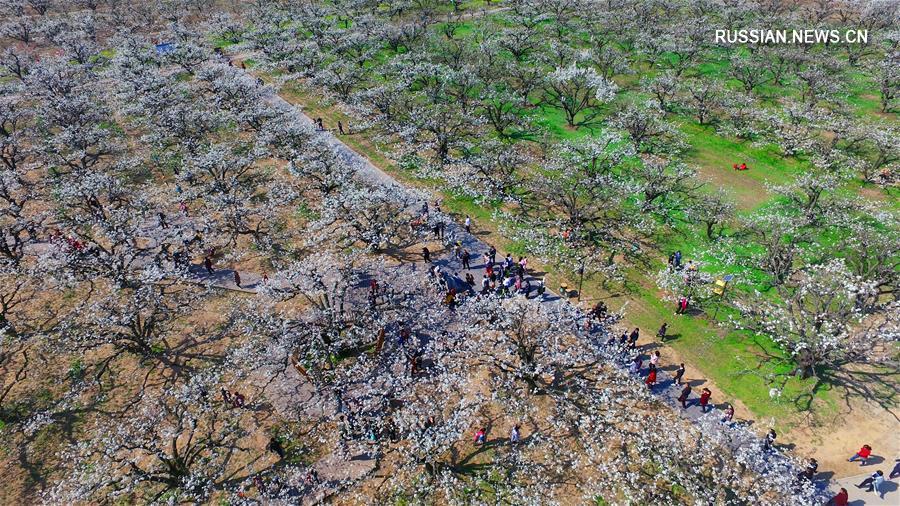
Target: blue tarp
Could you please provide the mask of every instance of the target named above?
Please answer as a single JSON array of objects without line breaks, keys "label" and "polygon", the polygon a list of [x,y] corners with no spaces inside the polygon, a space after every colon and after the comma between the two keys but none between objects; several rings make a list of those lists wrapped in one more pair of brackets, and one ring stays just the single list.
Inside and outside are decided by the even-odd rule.
[{"label": "blue tarp", "polygon": [[155,47],[158,54],[165,54],[174,51],[175,47],[174,43],[163,43],[159,44],[156,44]]}]

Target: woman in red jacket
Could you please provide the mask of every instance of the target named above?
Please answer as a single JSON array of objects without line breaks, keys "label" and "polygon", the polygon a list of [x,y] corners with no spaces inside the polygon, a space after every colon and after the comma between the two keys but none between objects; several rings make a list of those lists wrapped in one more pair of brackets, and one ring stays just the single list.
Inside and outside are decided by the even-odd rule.
[{"label": "woman in red jacket", "polygon": [[711,392],[708,388],[704,388],[701,392],[701,395],[699,401],[700,407],[705,414],[709,408],[709,401],[711,397]]},{"label": "woman in red jacket", "polygon": [[861,466],[866,465],[868,457],[870,456],[872,449],[870,445],[866,444],[852,457],[847,462],[852,462],[858,459],[861,460]]},{"label": "woman in red jacket", "polygon": [[655,365],[651,364],[650,367],[649,372],[645,381],[648,387],[652,389],[655,384],[657,380],[657,371]]},{"label": "woman in red jacket", "polygon": [[845,488],[841,488],[839,493],[829,500],[827,504],[829,506],[848,506],[848,493]]}]

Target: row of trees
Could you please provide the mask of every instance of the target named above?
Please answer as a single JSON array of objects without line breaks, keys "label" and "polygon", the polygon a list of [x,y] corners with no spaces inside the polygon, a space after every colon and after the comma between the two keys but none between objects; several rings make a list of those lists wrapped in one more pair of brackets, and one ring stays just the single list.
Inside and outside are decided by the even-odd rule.
[{"label": "row of trees", "polygon": [[[348,9],[280,11],[264,10],[265,22],[243,35],[251,46],[264,52],[270,65],[290,72],[285,78],[308,77],[345,102],[360,102],[366,114],[406,139],[433,149],[440,164],[458,158],[483,129],[502,139],[535,135],[541,113],[535,106],[559,108],[570,127],[588,126],[605,113],[603,105],[617,97],[613,81],[636,73],[645,77],[618,93],[619,97],[651,95],[654,110],[696,118],[701,125],[713,124],[724,133],[781,146],[785,155],[820,155],[837,149],[848,169],[858,169],[865,182],[893,182],[897,153],[895,125],[884,121],[868,121],[861,125],[846,98],[862,71],[867,87],[882,97],[881,112],[891,111],[898,87],[896,72],[897,44],[888,13],[846,10],[837,23],[864,22],[870,24],[875,38],[869,45],[846,45],[840,54],[828,48],[805,45],[749,48],[749,53],[715,46],[706,29],[719,17],[748,25],[761,13],[741,7],[697,9],[677,2],[638,9],[623,4],[599,11],[577,1],[556,3],[512,2],[510,10],[470,23],[475,29],[461,36],[462,19],[418,19],[376,27],[372,15],[364,10],[351,28],[320,23],[321,16]],[[658,137],[668,129],[640,117],[650,137]],[[624,103],[613,108],[634,123],[634,104]],[[702,65],[723,66],[720,73],[709,72]],[[375,58],[379,51],[390,51],[391,59]],[[783,94],[789,97],[786,104],[772,100]],[[790,14],[777,14],[790,26]],[[439,21],[441,30],[424,28]],[[653,28],[631,29],[649,22]],[[823,132],[831,141],[820,140]]]},{"label": "row of trees", "polygon": [[[258,130],[234,120],[249,112],[244,108],[205,108],[246,92],[225,93],[235,82],[204,77],[233,71],[214,59],[198,65],[196,74],[176,73],[163,86],[148,86],[174,67],[148,46],[120,44],[114,62],[94,77],[97,88],[115,89],[121,96],[93,95],[98,104],[144,100],[125,120],[98,114],[103,121],[120,120],[123,129],[150,132],[169,106],[183,108],[176,118],[235,113],[217,127],[184,139],[129,136],[152,147],[157,160],[177,157],[177,174],[160,171],[148,182],[133,165],[120,166],[121,155],[140,156],[143,150],[122,144],[87,167],[76,164],[49,177],[65,179],[43,198],[62,209],[52,223],[61,233],[25,246],[20,263],[37,265],[51,288],[66,286],[73,293],[69,316],[45,332],[58,356],[75,352],[90,359],[82,366],[93,374],[71,378],[71,390],[51,406],[21,420],[27,435],[51,430],[62,414],[92,401],[106,413],[90,415],[64,454],[60,473],[42,499],[62,503],[124,497],[154,502],[254,496],[285,500],[324,489],[351,489],[360,478],[321,482],[309,481],[307,468],[283,459],[273,463],[256,441],[267,426],[253,416],[255,409],[302,424],[302,438],[282,440],[282,449],[324,442],[326,448],[346,448],[346,460],[364,449],[397,468],[388,493],[427,497],[439,492],[452,500],[464,500],[472,482],[465,459],[454,458],[455,448],[465,448],[469,430],[495,410],[529,419],[530,441],[490,464],[491,494],[503,494],[537,503],[570,491],[559,484],[577,467],[598,467],[582,491],[588,497],[677,500],[693,497],[781,497],[789,481],[746,483],[749,471],[724,461],[707,468],[715,446],[696,446],[698,431],[659,411],[658,431],[640,429],[654,401],[619,370],[599,369],[600,351],[590,352],[571,330],[578,322],[570,309],[549,310],[535,301],[504,303],[496,299],[472,301],[454,315],[428,301],[438,295],[409,267],[389,268],[373,262],[370,245],[404,237],[405,231],[369,237],[370,227],[353,224],[359,217],[355,207],[330,207],[329,194],[363,206],[349,168],[301,173],[338,158],[311,150],[320,146],[287,115],[275,115]],[[251,191],[261,174],[239,156],[270,150],[254,160],[268,160],[277,150],[291,149],[295,192],[308,195],[312,213],[329,216],[303,224],[308,240],[282,246],[293,253],[281,256],[280,236],[257,226],[250,235],[233,226],[232,206],[215,207],[236,191]],[[192,257],[194,217],[210,224],[201,241],[238,255],[251,245],[268,252],[276,272],[258,300],[236,302],[220,323],[196,322],[188,339],[183,326],[219,298],[207,287],[192,285],[185,265],[168,259],[163,243]],[[501,398],[459,395],[482,387],[470,383],[472,368],[484,369]],[[254,198],[237,208],[245,215],[261,204],[282,218],[291,205],[269,201],[257,187]],[[373,275],[389,289],[366,310],[359,282]],[[406,349],[391,342],[377,345],[379,332],[397,332],[395,321],[413,326]],[[218,400],[218,390],[240,388],[247,401],[243,410]],[[288,383],[310,397],[280,401],[267,388]],[[111,379],[129,371],[128,356],[152,364],[131,380]],[[176,217],[164,196],[175,194],[192,205],[186,216]],[[426,375],[406,370],[411,351],[427,358]],[[652,461],[659,486],[647,487],[637,472]],[[570,468],[553,465],[545,457],[565,451],[573,455]],[[408,196],[395,193],[383,199],[402,213]],[[227,342],[228,352],[220,356],[201,341]],[[34,105],[47,99],[28,96],[28,82],[14,91]],[[186,96],[185,102],[154,97],[154,90]],[[560,406],[548,412],[543,405],[547,394]],[[355,237],[340,233],[347,227],[367,233]],[[621,419],[625,398],[632,422]],[[267,143],[244,148],[247,137]],[[375,343],[377,353],[360,353],[360,349]],[[277,138],[304,143],[287,148]],[[348,248],[360,250],[354,257],[337,252]],[[774,460],[776,474],[790,463]],[[45,150],[37,150],[29,161],[42,160]],[[666,447],[670,454],[641,449]],[[116,389],[138,390],[121,397]],[[47,61],[39,66],[73,65]],[[232,149],[222,148],[233,134]],[[757,448],[753,458],[765,465]],[[605,453],[620,447],[617,458]],[[709,470],[698,480],[698,467]],[[611,386],[594,389],[601,380]]]}]

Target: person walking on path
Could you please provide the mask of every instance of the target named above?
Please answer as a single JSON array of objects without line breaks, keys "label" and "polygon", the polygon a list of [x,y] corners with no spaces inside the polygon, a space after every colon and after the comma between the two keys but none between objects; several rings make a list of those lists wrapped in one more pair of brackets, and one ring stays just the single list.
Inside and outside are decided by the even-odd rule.
[{"label": "person walking on path", "polygon": [[639,338],[639,332],[640,334],[639,328],[636,327],[630,334],[629,337],[629,347],[632,349],[636,348],[637,342]]},{"label": "person walking on path", "polygon": [[848,462],[853,462],[857,460],[861,460],[860,466],[865,466],[870,455],[872,450],[871,446],[865,443],[856,454],[849,459],[848,458]]},{"label": "person walking on path", "polygon": [[675,375],[673,379],[673,384],[678,385],[680,385],[684,374],[686,369],[685,368],[685,364],[681,363],[679,367],[676,371]]},{"label": "person walking on path", "polygon": [[712,393],[708,388],[702,388],[701,395],[699,400],[699,404],[703,413],[706,413],[711,407],[709,403]]},{"label": "person walking on path", "polygon": [[510,442],[513,444],[518,443],[520,440],[520,425],[516,424],[512,429],[510,435]]},{"label": "person walking on path", "polygon": [[777,437],[777,435],[774,429],[770,429],[766,435],[763,444],[763,448],[765,451],[769,451],[773,449],[774,443]]},{"label": "person walking on path", "polygon": [[661,342],[664,342],[666,338],[667,334],[667,324],[668,323],[664,322],[659,329],[657,333],[657,338],[659,338]]},{"label": "person walking on path", "polygon": [[470,258],[471,256],[467,249],[463,249],[462,256],[462,264],[464,269],[471,269],[470,264]]},{"label": "person walking on path", "polygon": [[426,247],[422,247],[422,251],[424,262],[429,263],[431,262],[431,258],[429,249]]},{"label": "person walking on path", "polygon": [[685,409],[687,408],[687,403],[692,390],[692,389],[689,383],[687,383],[681,392],[680,396],[678,397],[678,401],[681,402],[682,408]]},{"label": "person walking on path", "polygon": [[492,245],[489,250],[488,252],[490,261],[491,266],[492,265],[496,263],[496,256],[497,252],[496,248]]},{"label": "person walking on path", "polygon": [[631,364],[629,368],[629,372],[636,375],[640,372],[642,365],[642,360],[639,356],[635,356],[633,359]]},{"label": "person walking on path", "polygon": [[658,367],[658,364],[660,360],[661,356],[660,352],[657,350],[651,354],[650,361],[651,366],[656,367]]},{"label": "person walking on path", "polygon": [[467,233],[471,233],[471,218],[467,215],[464,222],[465,229]]},{"label": "person walking on path", "polygon": [[342,122],[339,119],[338,124],[338,130],[340,135],[344,135],[345,134]]},{"label": "person walking on path", "polygon": [[845,488],[841,488],[838,494],[831,498],[825,506],[848,506],[849,499],[848,492]]},{"label": "person walking on path", "polygon": [[213,275],[214,271],[212,265],[212,261],[210,257],[206,256],[204,260],[204,265],[208,275]]},{"label": "person walking on path", "polygon": [[241,278],[238,271],[234,270],[233,276],[235,285],[239,288],[241,288]]},{"label": "person walking on path", "polygon": [[649,370],[648,374],[645,380],[645,384],[652,390],[656,383],[657,379],[657,370],[655,365],[651,364]]},{"label": "person walking on path", "polygon": [[816,458],[810,458],[804,470],[797,475],[799,481],[800,480],[805,479],[811,481],[814,479],[816,473],[818,468],[818,464]]}]

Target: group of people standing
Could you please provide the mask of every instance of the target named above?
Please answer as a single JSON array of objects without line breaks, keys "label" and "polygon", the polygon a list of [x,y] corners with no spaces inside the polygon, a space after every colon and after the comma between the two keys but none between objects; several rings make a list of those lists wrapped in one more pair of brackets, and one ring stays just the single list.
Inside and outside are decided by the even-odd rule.
[{"label": "group of people standing", "polygon": [[[686,264],[682,264],[683,256],[681,251],[677,250],[669,255],[668,262],[668,269],[676,271],[683,272],[684,281],[686,285],[690,286],[697,282],[699,269],[697,264],[692,260],[688,260]],[[686,314],[688,311],[689,299],[688,295],[683,294],[676,299],[676,314]]]},{"label": "group of people standing", "polygon": [[[442,270],[436,265],[429,266],[429,274],[444,290],[444,303],[452,307],[456,304],[462,288],[467,292],[476,292],[482,295],[494,294],[500,296],[523,295],[530,299],[533,291],[542,300],[546,290],[545,279],[534,280],[529,278],[527,269],[528,261],[526,257],[520,256],[517,262],[509,253],[499,263],[497,259],[497,249],[491,246],[483,255],[483,271],[479,289],[476,285],[475,276],[470,272],[455,275],[465,287],[451,286]],[[452,242],[451,249],[454,257],[465,271],[473,271],[473,255],[459,240]],[[434,238],[444,240],[447,236],[446,225],[443,221],[438,221],[430,227]],[[433,263],[432,251],[426,246],[422,246],[422,258],[425,263]],[[421,222],[426,222],[429,210],[427,203],[423,203]],[[471,234],[471,219],[466,216],[465,231]]]},{"label": "group of people standing", "polygon": [[[689,382],[684,382],[680,395],[677,399],[681,404],[682,408],[686,409],[695,402],[701,409],[703,413],[709,412],[713,406],[710,402],[712,395],[711,389],[705,388],[701,390],[699,398],[691,400],[692,388]],[[649,362],[644,382],[651,390],[657,385],[659,364],[662,355],[658,350],[650,354]],[[635,375],[644,374],[643,365],[643,358],[641,354],[637,354],[630,360],[629,372]],[[685,370],[685,364],[681,363],[674,374],[671,386],[676,387],[681,386]],[[640,330],[636,328],[630,334],[624,333],[621,340],[628,343],[629,349],[633,350]],[[728,405],[723,418],[723,422],[732,422],[734,410],[732,406]]]},{"label": "group of people standing", "polygon": [[[533,287],[527,273],[527,261],[526,257],[520,257],[516,263],[510,254],[507,254],[503,261],[498,264],[495,262],[496,250],[492,245],[490,249],[484,256],[484,272],[482,277],[480,294],[485,295],[492,293],[502,296],[508,296],[514,294],[521,294],[529,299]],[[542,279],[537,282],[536,290],[537,296],[542,298],[545,290],[544,280]],[[464,262],[464,267],[469,263]]]},{"label": "group of people standing", "polygon": [[[479,427],[476,431],[473,438],[473,444],[476,446],[482,446],[487,444],[487,427]],[[521,424],[515,424],[510,431],[509,440],[508,440],[510,444],[515,444],[521,441]]]},{"label": "group of people standing", "polygon": [[[606,342],[607,346],[617,346],[623,356],[628,357],[628,369],[631,374],[637,376],[644,376],[644,383],[651,391],[659,382],[659,375],[661,355],[658,350],[651,352],[649,358],[649,363],[644,370],[644,357],[640,352],[636,353],[638,340],[640,336],[640,329],[636,327],[631,332],[625,331],[617,338],[612,335]],[[690,383],[684,377],[686,370],[685,363],[680,363],[674,372],[670,387],[681,389],[677,399],[683,410],[697,404],[704,414],[710,412],[714,406],[712,402],[712,391],[708,388],[703,388],[700,392],[698,397],[692,399],[693,389]],[[734,406],[727,403],[722,410],[721,422],[729,424],[733,423],[734,413]],[[590,317],[599,317],[605,314],[605,305],[598,305],[590,312]],[[665,341],[668,328],[667,323],[663,323],[656,335],[661,341]]]}]

